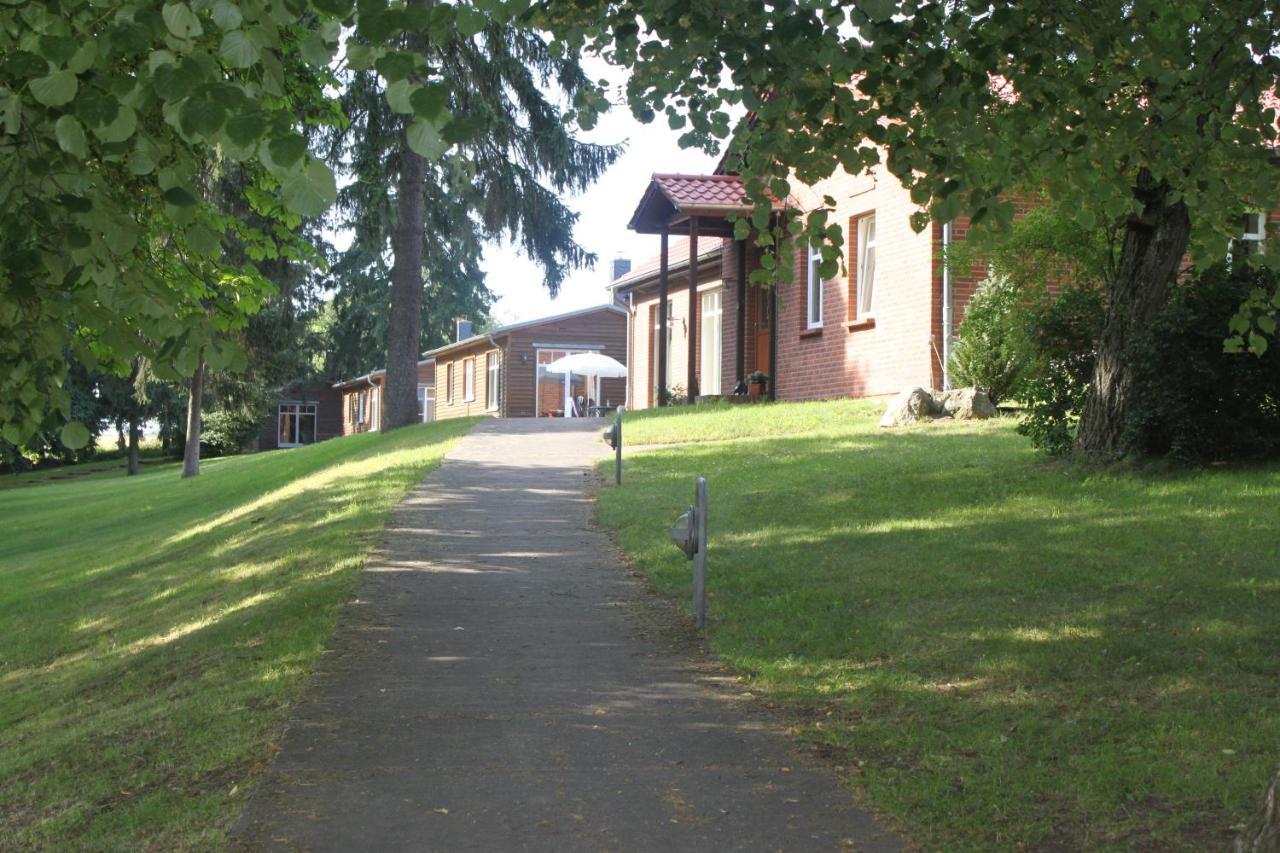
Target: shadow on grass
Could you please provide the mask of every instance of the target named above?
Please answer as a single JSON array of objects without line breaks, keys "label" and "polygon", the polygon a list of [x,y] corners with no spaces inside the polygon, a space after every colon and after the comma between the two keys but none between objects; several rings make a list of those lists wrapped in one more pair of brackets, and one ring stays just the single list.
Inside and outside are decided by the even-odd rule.
[{"label": "shadow on grass", "polygon": [[1076,472],[1042,462],[1007,425],[958,426],[883,433],[866,417],[820,437],[786,437],[656,451],[629,458],[623,487],[603,490],[598,515],[662,592],[685,597],[690,570],[665,537],[670,518],[689,501],[694,475],[707,476],[711,491],[710,604],[713,646],[770,694],[807,710],[806,735],[866,763],[861,776],[878,805],[906,819],[922,839],[961,846],[1220,847],[1251,808],[1280,741],[1280,529],[1271,523],[1280,508],[1280,472],[1275,468],[1154,475]]},{"label": "shadow on grass", "polygon": [[0,679],[0,848],[75,842],[90,847],[150,846],[158,848],[216,843],[234,818],[241,786],[265,762],[287,705],[293,700],[331,633],[336,614],[393,504],[472,423],[464,421],[328,442],[299,450],[220,460],[191,481],[159,475],[0,493],[0,507],[18,532],[0,545],[0,634],[6,637]]}]

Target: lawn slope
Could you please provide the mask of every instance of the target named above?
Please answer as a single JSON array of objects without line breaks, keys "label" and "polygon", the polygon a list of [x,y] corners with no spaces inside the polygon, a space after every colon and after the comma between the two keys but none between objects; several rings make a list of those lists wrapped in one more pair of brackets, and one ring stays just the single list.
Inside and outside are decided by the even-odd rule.
[{"label": "lawn slope", "polygon": [[[629,455],[622,487],[601,490],[597,515],[661,592],[687,600],[690,568],[666,538],[671,520],[692,498],[694,475],[706,475],[710,490],[709,630],[712,646],[759,691],[787,707],[805,737],[834,751],[846,777],[929,849],[1223,849],[1258,802],[1280,750],[1280,469],[1209,470],[1177,474],[1083,472],[1046,462],[1005,422],[939,423],[896,432],[880,431],[874,411],[856,403],[834,402],[629,415],[625,435],[659,443],[696,438],[698,443]],[[714,439],[783,433],[787,424],[801,425],[793,434],[715,443]]]},{"label": "lawn slope", "polygon": [[441,457],[471,421],[452,421],[339,439],[301,449],[206,461],[201,476],[183,481],[172,467],[146,471],[136,478],[101,476],[0,490],[0,850],[49,846],[100,849],[219,848],[255,775],[269,758],[285,715],[330,636],[338,612],[391,508]]}]

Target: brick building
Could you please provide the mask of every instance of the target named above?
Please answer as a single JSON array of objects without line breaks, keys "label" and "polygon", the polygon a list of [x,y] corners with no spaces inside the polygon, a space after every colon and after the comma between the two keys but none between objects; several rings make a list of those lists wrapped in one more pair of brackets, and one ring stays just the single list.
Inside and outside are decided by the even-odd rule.
[{"label": "brick building", "polygon": [[815,185],[797,187],[788,199],[774,202],[775,214],[804,214],[830,195],[837,203],[830,220],[844,227],[844,262],[840,274],[822,281],[808,246],[793,247],[793,282],[776,288],[759,288],[746,282],[751,271],[759,267],[759,250],[749,241],[734,240],[729,216],[748,213],[741,180],[735,175],[654,175],[631,219],[631,229],[660,236],[660,255],[615,280],[609,288],[629,310],[629,408],[656,406],[662,385],[678,395],[725,396],[755,370],[769,375],[769,396],[791,400],[892,395],[907,386],[943,387],[950,341],[983,270],[948,271],[942,261],[945,243],[966,236],[967,218],[915,232],[909,218],[921,209],[883,165],[857,177],[843,172]]}]

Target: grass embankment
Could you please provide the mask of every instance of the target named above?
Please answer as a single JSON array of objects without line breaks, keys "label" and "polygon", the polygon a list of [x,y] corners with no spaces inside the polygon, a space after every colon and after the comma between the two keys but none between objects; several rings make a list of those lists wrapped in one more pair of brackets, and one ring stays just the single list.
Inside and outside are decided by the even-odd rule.
[{"label": "grass embankment", "polygon": [[927,848],[970,849],[1222,849],[1257,803],[1280,749],[1280,468],[1199,471],[1176,474],[1084,472],[1053,465],[1034,453],[1008,422],[940,423],[892,433],[879,430],[874,412],[853,402],[628,414],[627,439],[657,442],[776,435],[792,423],[817,425],[798,434],[660,449],[628,458],[622,487],[603,489],[598,514],[661,592],[686,598],[690,568],[666,538],[672,516],[692,500],[692,477],[706,475],[710,493],[709,636],[714,649],[757,689],[787,706],[804,737],[834,749],[844,774]]},{"label": "grass embankment", "polygon": [[0,850],[57,846],[90,849],[219,848],[256,773],[266,764],[286,713],[330,636],[339,610],[391,508],[440,458],[471,421],[448,421],[393,432],[338,439],[302,449],[207,461],[199,478],[181,480],[176,469],[150,470],[127,480],[110,474],[0,491],[0,772]]}]

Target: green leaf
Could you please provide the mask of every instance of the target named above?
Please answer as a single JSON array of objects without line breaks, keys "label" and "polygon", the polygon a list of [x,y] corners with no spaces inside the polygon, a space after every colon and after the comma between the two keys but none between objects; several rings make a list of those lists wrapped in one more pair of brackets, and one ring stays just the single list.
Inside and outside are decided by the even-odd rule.
[{"label": "green leaf", "polygon": [[336,183],[333,174],[325,163],[314,158],[302,169],[295,173],[284,182],[281,192],[281,199],[288,209],[305,217],[313,217],[321,215],[336,201],[337,195]]},{"label": "green leaf", "polygon": [[242,30],[233,30],[224,34],[222,39],[219,53],[230,68],[244,69],[253,66],[258,60],[260,56],[260,48]]},{"label": "green leaf", "polygon": [[105,143],[118,143],[128,140],[136,130],[137,124],[137,117],[135,111],[127,105],[121,105],[119,110],[114,120],[108,124],[93,129],[94,134]]},{"label": "green leaf", "polygon": [[190,191],[183,187],[179,186],[174,186],[164,191],[162,195],[166,202],[177,207],[189,207],[193,206],[197,203],[197,199]]},{"label": "green leaf", "polygon": [[29,86],[32,95],[36,101],[47,107],[58,107],[69,103],[74,97],[78,89],[78,81],[75,73],[64,69],[30,81]]},{"label": "green leaf", "polygon": [[298,162],[306,153],[307,147],[305,139],[297,134],[291,134],[272,139],[268,146],[271,158],[280,167],[288,169]]},{"label": "green leaf", "polygon": [[62,150],[84,160],[88,154],[87,140],[83,128],[78,120],[70,115],[62,115],[55,124],[55,133],[59,146]]},{"label": "green leaf", "polygon": [[229,139],[236,144],[242,146],[248,146],[260,138],[266,129],[261,113],[255,112],[248,112],[234,115],[226,122],[225,131]]},{"label": "green leaf", "polygon": [[350,13],[353,7],[353,0],[313,0],[313,4],[318,11],[344,18]]},{"label": "green leaf", "polygon": [[203,28],[197,16],[188,4],[180,2],[163,5],[161,12],[164,23],[170,32],[175,36],[182,39],[195,38],[203,33]]},{"label": "green leaf", "polygon": [[487,19],[484,14],[472,8],[465,6],[455,6],[455,26],[458,32],[465,38],[469,38],[477,34],[484,28]]},{"label": "green leaf", "polygon": [[77,421],[71,421],[63,426],[60,432],[60,441],[66,447],[73,450],[85,447],[91,439],[91,434],[84,424]]},{"label": "green leaf", "polygon": [[412,93],[410,97],[410,103],[414,114],[421,118],[432,120],[438,120],[444,113],[448,102],[449,92],[448,87],[440,83],[427,83]]},{"label": "green leaf", "polygon": [[224,107],[214,99],[205,97],[192,97],[186,101],[181,110],[181,121],[183,131],[189,135],[201,135],[210,136],[223,126],[226,112]]},{"label": "green leaf", "polygon": [[76,74],[81,74],[88,70],[93,64],[98,52],[98,46],[96,41],[85,41],[67,62],[67,69]]},{"label": "green leaf", "polygon": [[301,42],[299,49],[303,59],[311,65],[319,67],[327,67],[333,56],[333,51],[324,41],[318,32],[314,32]]},{"label": "green leaf", "polygon": [[211,11],[214,22],[222,31],[227,32],[238,29],[242,22],[243,16],[238,6],[228,0],[218,0],[213,5]]},{"label": "green leaf", "polygon": [[21,127],[21,98],[16,92],[10,95],[4,110],[4,132],[8,135],[16,135],[19,131]]},{"label": "green leaf", "polygon": [[411,103],[411,97],[417,85],[407,80],[400,80],[390,84],[386,91],[386,100],[392,111],[401,114],[412,114],[414,109]]},{"label": "green leaf", "polygon": [[406,141],[411,150],[430,161],[437,160],[444,154],[448,147],[441,137],[436,125],[425,119],[419,118],[414,120],[406,130]]}]

